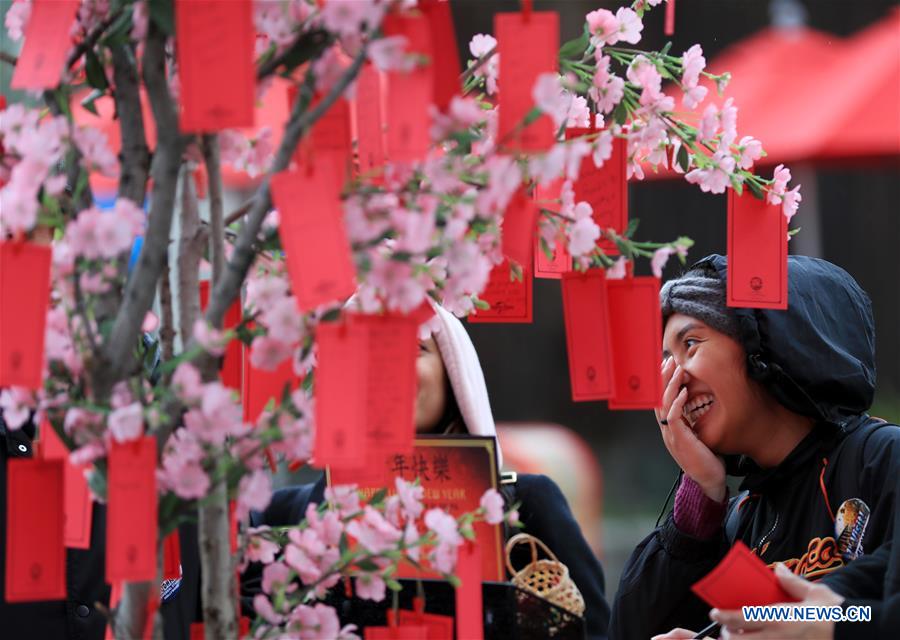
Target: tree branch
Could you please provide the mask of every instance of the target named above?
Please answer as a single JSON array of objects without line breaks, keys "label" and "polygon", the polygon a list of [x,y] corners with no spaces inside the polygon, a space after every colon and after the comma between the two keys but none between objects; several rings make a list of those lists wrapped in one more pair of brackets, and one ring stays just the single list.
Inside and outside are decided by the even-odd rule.
[{"label": "tree branch", "polygon": [[136,266],[127,284],[123,299],[97,364],[97,383],[94,390],[97,399],[106,399],[113,385],[127,368],[144,317],[152,302],[168,245],[174,208],[178,173],[186,141],[179,133],[177,113],[168,88],[165,70],[165,47],[166,37],[151,20],[142,63],[144,79],[156,123],[157,145],[151,168],[153,190],[145,240]]},{"label": "tree branch", "polygon": [[0,61],[4,62],[14,67],[18,61],[17,57],[4,51],[0,51]]},{"label": "tree branch", "polygon": [[99,39],[105,32],[119,17],[124,9],[120,7],[114,11],[104,20],[77,45],[72,52],[66,62],[65,68],[70,69],[89,49],[93,48]]},{"label": "tree branch", "polygon": [[281,65],[290,64],[295,67],[319,56],[322,51],[334,41],[328,32],[324,30],[315,30],[301,33],[296,40],[279,55],[260,65],[257,74],[257,79],[261,80],[273,74]]},{"label": "tree branch", "polygon": [[121,134],[121,150],[119,155],[121,170],[118,192],[118,197],[127,198],[140,207],[144,202],[146,191],[146,185],[150,167],[150,153],[147,145],[140,97],[137,65],[132,48],[121,43],[111,47],[114,72],[115,90],[113,94],[116,106]]},{"label": "tree branch", "polygon": [[[171,362],[174,357],[174,340],[176,333],[174,326],[173,304],[171,286],[171,277],[167,250],[164,254],[164,262],[163,269],[159,283],[159,293],[161,313],[159,337],[162,347],[162,362]],[[161,449],[164,442],[159,444]]]},{"label": "tree branch", "polygon": [[200,551],[202,563],[201,581],[202,585],[201,597],[203,605],[203,617],[206,640],[217,640],[237,637],[236,615],[232,590],[234,579],[231,562],[230,533],[226,480],[220,477],[211,489],[207,499],[200,503],[198,510],[199,522]]},{"label": "tree branch", "polygon": [[193,333],[193,326],[200,314],[199,287],[199,278],[198,271],[206,235],[201,229],[197,198],[193,188],[193,177],[186,167],[182,174],[181,209],[181,223],[178,262],[179,327],[184,345]]},{"label": "tree branch", "polygon": [[224,222],[224,226],[226,227],[243,217],[252,207],[254,201],[252,198],[226,216]]},{"label": "tree branch", "polygon": [[212,265],[212,283],[217,282],[224,270],[225,258],[224,254],[225,240],[223,213],[223,185],[220,164],[219,144],[217,135],[207,135],[203,135],[202,146],[204,158],[207,171],[209,186],[210,218],[210,258]]}]

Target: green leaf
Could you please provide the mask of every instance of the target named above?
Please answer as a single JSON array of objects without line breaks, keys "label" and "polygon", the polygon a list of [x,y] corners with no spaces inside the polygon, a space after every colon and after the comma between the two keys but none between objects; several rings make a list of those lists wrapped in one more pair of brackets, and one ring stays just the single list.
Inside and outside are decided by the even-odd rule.
[{"label": "green leaf", "polygon": [[736,176],[732,175],[730,179],[732,187],[738,196],[743,195],[743,184],[741,180]]},{"label": "green leaf", "polygon": [[676,162],[683,171],[687,172],[690,166],[690,158],[686,145],[681,145],[676,155]]},{"label": "green leaf", "polygon": [[624,237],[631,239],[638,228],[640,221],[638,218],[634,218],[629,221],[627,229],[624,233]]},{"label": "green leaf", "polygon": [[402,586],[397,580],[391,579],[387,579],[385,582],[386,586],[391,590],[397,592],[402,591]]},{"label": "green leaf", "polygon": [[559,59],[570,58],[581,58],[589,43],[589,38],[587,33],[585,30],[580,37],[570,40],[563,44],[559,51]]},{"label": "green leaf", "polygon": [[760,186],[755,180],[747,180],[746,184],[752,195],[758,199],[763,200],[765,197],[764,191]]},{"label": "green leaf", "polygon": [[799,233],[802,228],[803,227],[796,227],[798,228],[788,230],[788,234],[791,238],[792,237]]},{"label": "green leaf", "polygon": [[321,317],[320,322],[336,322],[340,318],[341,308],[335,308],[328,311]]},{"label": "green leaf", "polygon": [[382,503],[385,499],[388,493],[386,488],[382,488],[373,495],[369,502],[370,505],[376,505]]},{"label": "green leaf", "polygon": [[150,0],[149,5],[149,16],[152,22],[162,31],[168,35],[174,35],[175,30],[174,23],[174,12],[172,0]]},{"label": "green leaf", "polygon": [[81,106],[95,115],[100,116],[95,105],[95,101],[101,96],[105,95],[104,91],[93,89],[86,97],[81,100]]},{"label": "green leaf", "polygon": [[369,559],[362,559],[356,563],[359,569],[368,572],[373,572],[380,571],[379,567],[373,560]]},{"label": "green leaf", "polygon": [[482,299],[475,297],[477,298],[473,298],[473,304],[476,309],[483,310],[490,310],[490,304]]},{"label": "green leaf", "polygon": [[109,86],[104,69],[96,53],[93,49],[88,49],[86,53],[86,63],[85,68],[88,84],[96,90],[105,91]]},{"label": "green leaf", "polygon": [[672,42],[668,41],[665,45],[659,52],[660,57],[667,55],[669,51],[670,51],[672,46]]},{"label": "green leaf", "polygon": [[623,99],[616,107],[612,115],[615,122],[621,126],[625,124],[627,120],[628,114],[628,110]]}]

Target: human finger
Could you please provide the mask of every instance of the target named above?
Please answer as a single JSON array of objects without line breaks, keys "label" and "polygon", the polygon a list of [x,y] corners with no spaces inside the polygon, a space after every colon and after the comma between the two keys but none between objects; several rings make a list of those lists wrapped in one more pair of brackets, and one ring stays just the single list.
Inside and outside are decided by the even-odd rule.
[{"label": "human finger", "polygon": [[676,366],[670,379],[664,390],[662,401],[661,412],[667,422],[671,418],[669,415],[671,407],[682,387],[683,381],[683,370],[680,366]]},{"label": "human finger", "polygon": [[666,633],[657,635],[652,637],[651,640],[688,640],[693,638],[696,634],[695,632],[681,628],[675,628]]}]

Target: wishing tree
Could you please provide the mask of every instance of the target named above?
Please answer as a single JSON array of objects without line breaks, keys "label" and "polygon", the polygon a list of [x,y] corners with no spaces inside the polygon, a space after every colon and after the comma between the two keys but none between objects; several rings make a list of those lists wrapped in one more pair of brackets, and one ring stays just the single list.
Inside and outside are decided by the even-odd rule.
[{"label": "wishing tree", "polygon": [[[57,437],[65,447],[60,461],[46,443],[30,465],[50,496],[61,464],[84,470],[94,500],[107,505],[107,579],[123,586],[111,619],[117,637],[136,637],[155,622],[166,540],[184,520],[198,517],[206,638],[237,636],[235,570],[249,560],[266,563],[262,594],[255,599],[257,638],[287,631],[301,637],[353,637],[331,608],[314,602],[346,575],[354,579],[359,596],[383,599],[399,559],[427,554],[448,578],[475,519],[496,523],[508,516],[497,493],[485,494],[481,509],[458,518],[421,507],[421,488],[398,480],[394,492],[362,505],[353,488],[330,489],[329,504],[309,511],[303,524],[285,531],[241,531],[239,553],[233,553],[231,523],[268,504],[272,485],[266,463],[353,465],[336,437],[367,437],[334,420],[334,398],[366,387],[341,387],[325,356],[346,347],[346,337],[380,330],[366,318],[383,317],[412,344],[431,329],[428,299],[461,316],[504,318],[497,292],[530,287],[536,261],[568,271],[605,274],[606,281],[631,279],[630,262],[649,258],[656,278],[671,254],[683,260],[692,241],[684,237],[662,243],[637,240],[637,220],[627,220],[626,179],[643,179],[645,171],[672,170],[703,190],[779,208],[772,243],[780,243],[800,201],[799,187],[787,190],[791,173],[780,165],[771,179],[752,172],[763,151],[760,141],[737,134],[737,104],[705,104],[711,87],[724,92],[729,77],[709,75],[699,44],[682,53],[641,51],[642,16],[662,0],[637,0],[629,7],[589,12],[581,35],[559,47],[557,15],[530,8],[495,16],[495,35],[477,34],[468,45],[473,59],[461,70],[448,2],[435,0],[297,0],[15,0],[5,18],[10,41],[25,40],[14,66],[12,87],[32,91],[44,106],[6,105],[0,117],[0,290],[2,294],[0,400],[7,425],[15,430],[32,418],[41,424],[41,442]],[[290,378],[257,415],[248,416],[232,373],[243,346],[254,370],[285,370]],[[267,101],[276,80],[293,86],[284,130],[254,130],[254,105]],[[234,212],[224,212],[223,166],[258,176],[254,194]],[[75,123],[73,107],[95,110],[99,99],[114,100],[119,149],[94,126]],[[111,211],[95,204],[88,177],[94,172],[118,179],[117,197]],[[178,215],[177,282],[173,282],[168,255]],[[61,597],[52,583],[29,599]],[[396,443],[410,442],[413,431],[397,427]],[[136,263],[128,260],[137,236],[144,238]],[[401,366],[414,367],[415,349]]]}]

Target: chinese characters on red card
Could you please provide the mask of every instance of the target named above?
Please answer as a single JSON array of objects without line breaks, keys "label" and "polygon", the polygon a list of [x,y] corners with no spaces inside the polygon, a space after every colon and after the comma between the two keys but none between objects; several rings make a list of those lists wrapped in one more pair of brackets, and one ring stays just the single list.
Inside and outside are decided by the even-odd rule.
[{"label": "chinese characters on red card", "polygon": [[522,280],[516,280],[511,277],[510,265],[508,260],[492,268],[488,283],[484,291],[480,294],[480,298],[491,306],[486,310],[480,309],[468,316],[468,322],[476,323],[481,322],[508,323],[532,323],[533,309],[532,293],[533,281],[530,267],[522,269]]},{"label": "chinese characters on red card", "polygon": [[572,272],[563,275],[561,283],[571,386],[573,401],[609,399],[613,393],[612,347],[610,337],[605,270],[593,269],[584,273]]},{"label": "chinese characters on red card", "polygon": [[614,372],[614,392],[608,403],[609,409],[650,409],[658,406],[662,393],[662,382],[659,364],[662,350],[661,341],[662,330],[659,297],[659,279],[652,277],[630,277],[619,280],[607,280],[607,289]]},{"label": "chinese characters on red card", "polygon": [[30,14],[24,36],[24,43],[13,73],[10,85],[11,89],[37,90],[54,87],[59,83],[68,52],[73,45],[70,33],[80,0],[32,0]]}]

